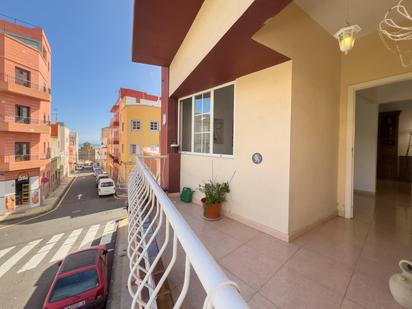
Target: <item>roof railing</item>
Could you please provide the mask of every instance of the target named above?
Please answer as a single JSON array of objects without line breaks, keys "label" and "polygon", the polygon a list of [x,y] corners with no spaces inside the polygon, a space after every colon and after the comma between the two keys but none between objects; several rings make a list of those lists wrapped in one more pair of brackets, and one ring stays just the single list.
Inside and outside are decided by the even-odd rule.
[{"label": "roof railing", "polygon": [[[199,303],[203,303],[203,308],[229,309],[234,308],[238,309],[249,308],[239,292],[236,283],[230,280],[198,238],[154,178],[153,173],[144,163],[141,156],[137,156],[135,167],[130,174],[128,184],[128,213],[129,217],[128,236],[128,247],[127,252],[129,259],[130,272],[128,280],[128,286],[129,292],[133,299],[132,308],[157,308],[156,300],[162,294],[161,290],[176,263],[178,248],[179,244],[183,250],[185,262],[183,280],[179,294],[174,304],[174,308],[180,308],[186,296],[191,284],[191,267],[194,270],[204,289],[207,297],[203,300],[199,299]],[[165,262],[164,270],[159,277],[159,266]],[[157,253],[153,254],[153,245],[158,247]],[[169,253],[165,248],[169,247]]]}]

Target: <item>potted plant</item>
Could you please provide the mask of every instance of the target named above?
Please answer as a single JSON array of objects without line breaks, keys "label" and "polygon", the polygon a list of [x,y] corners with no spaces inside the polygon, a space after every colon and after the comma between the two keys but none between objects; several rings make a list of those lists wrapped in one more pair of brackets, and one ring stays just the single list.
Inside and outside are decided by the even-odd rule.
[{"label": "potted plant", "polygon": [[211,180],[203,185],[199,185],[199,191],[205,194],[205,197],[201,199],[203,206],[204,210],[203,217],[208,220],[216,220],[220,219],[221,215],[221,206],[224,201],[226,201],[226,194],[230,192],[229,182],[225,182],[221,183]]}]

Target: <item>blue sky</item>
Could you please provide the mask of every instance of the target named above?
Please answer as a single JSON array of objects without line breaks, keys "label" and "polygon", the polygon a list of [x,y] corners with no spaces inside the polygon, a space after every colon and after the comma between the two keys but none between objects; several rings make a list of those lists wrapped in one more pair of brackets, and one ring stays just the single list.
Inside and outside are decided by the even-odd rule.
[{"label": "blue sky", "polygon": [[22,0],[1,0],[0,13],[8,15],[26,21],[43,28],[52,47],[52,109],[57,108],[58,121],[63,121],[72,130],[77,131],[81,142],[87,141],[98,143],[100,139],[100,129],[108,125],[110,118],[110,108],[117,99],[119,87],[124,87],[144,91],[156,95],[160,95],[160,68],[147,65],[132,63],[131,58],[131,44],[132,36],[133,0],[38,0],[34,1]]}]

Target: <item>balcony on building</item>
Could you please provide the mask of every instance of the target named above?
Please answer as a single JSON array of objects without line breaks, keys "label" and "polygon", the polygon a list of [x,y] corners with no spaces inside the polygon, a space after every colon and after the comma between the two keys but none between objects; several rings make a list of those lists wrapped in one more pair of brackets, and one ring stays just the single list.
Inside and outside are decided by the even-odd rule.
[{"label": "balcony on building", "polygon": [[47,164],[50,160],[50,151],[44,153],[23,153],[19,154],[7,155],[0,156],[0,171],[11,171],[22,170],[26,169],[39,168]]},{"label": "balcony on building", "polygon": [[16,132],[23,133],[48,134],[50,134],[50,125],[48,119],[41,119],[28,116],[29,113],[23,114],[19,114],[10,114],[0,115],[0,131]]},{"label": "balcony on building", "polygon": [[21,75],[17,74],[5,74],[1,73],[0,76],[0,91],[8,92],[47,101],[51,101],[51,89],[48,85],[44,84],[40,84],[33,82],[30,78],[30,73],[25,77]]},{"label": "balcony on building", "polygon": [[118,146],[120,137],[119,130],[118,128],[114,128],[113,130],[112,128],[112,140],[111,140],[113,144],[117,144]]}]

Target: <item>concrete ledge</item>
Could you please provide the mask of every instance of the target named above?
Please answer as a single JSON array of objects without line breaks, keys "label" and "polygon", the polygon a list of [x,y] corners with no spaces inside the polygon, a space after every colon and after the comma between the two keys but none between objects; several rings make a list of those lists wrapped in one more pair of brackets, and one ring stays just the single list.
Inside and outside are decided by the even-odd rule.
[{"label": "concrete ledge", "polygon": [[32,216],[44,213],[53,209],[57,206],[61,199],[64,195],[69,189],[74,181],[76,177],[66,177],[57,188],[55,191],[53,191],[45,201],[45,205],[33,208],[28,207],[19,209],[15,212],[8,214],[0,215],[0,222],[4,222]]},{"label": "concrete ledge", "polygon": [[120,219],[118,224],[116,244],[112,268],[111,276],[110,289],[107,304],[108,309],[114,308],[119,309],[127,309],[131,308],[132,299],[128,291],[127,285],[127,281],[129,274],[129,260],[127,254],[127,241],[128,219]]}]

